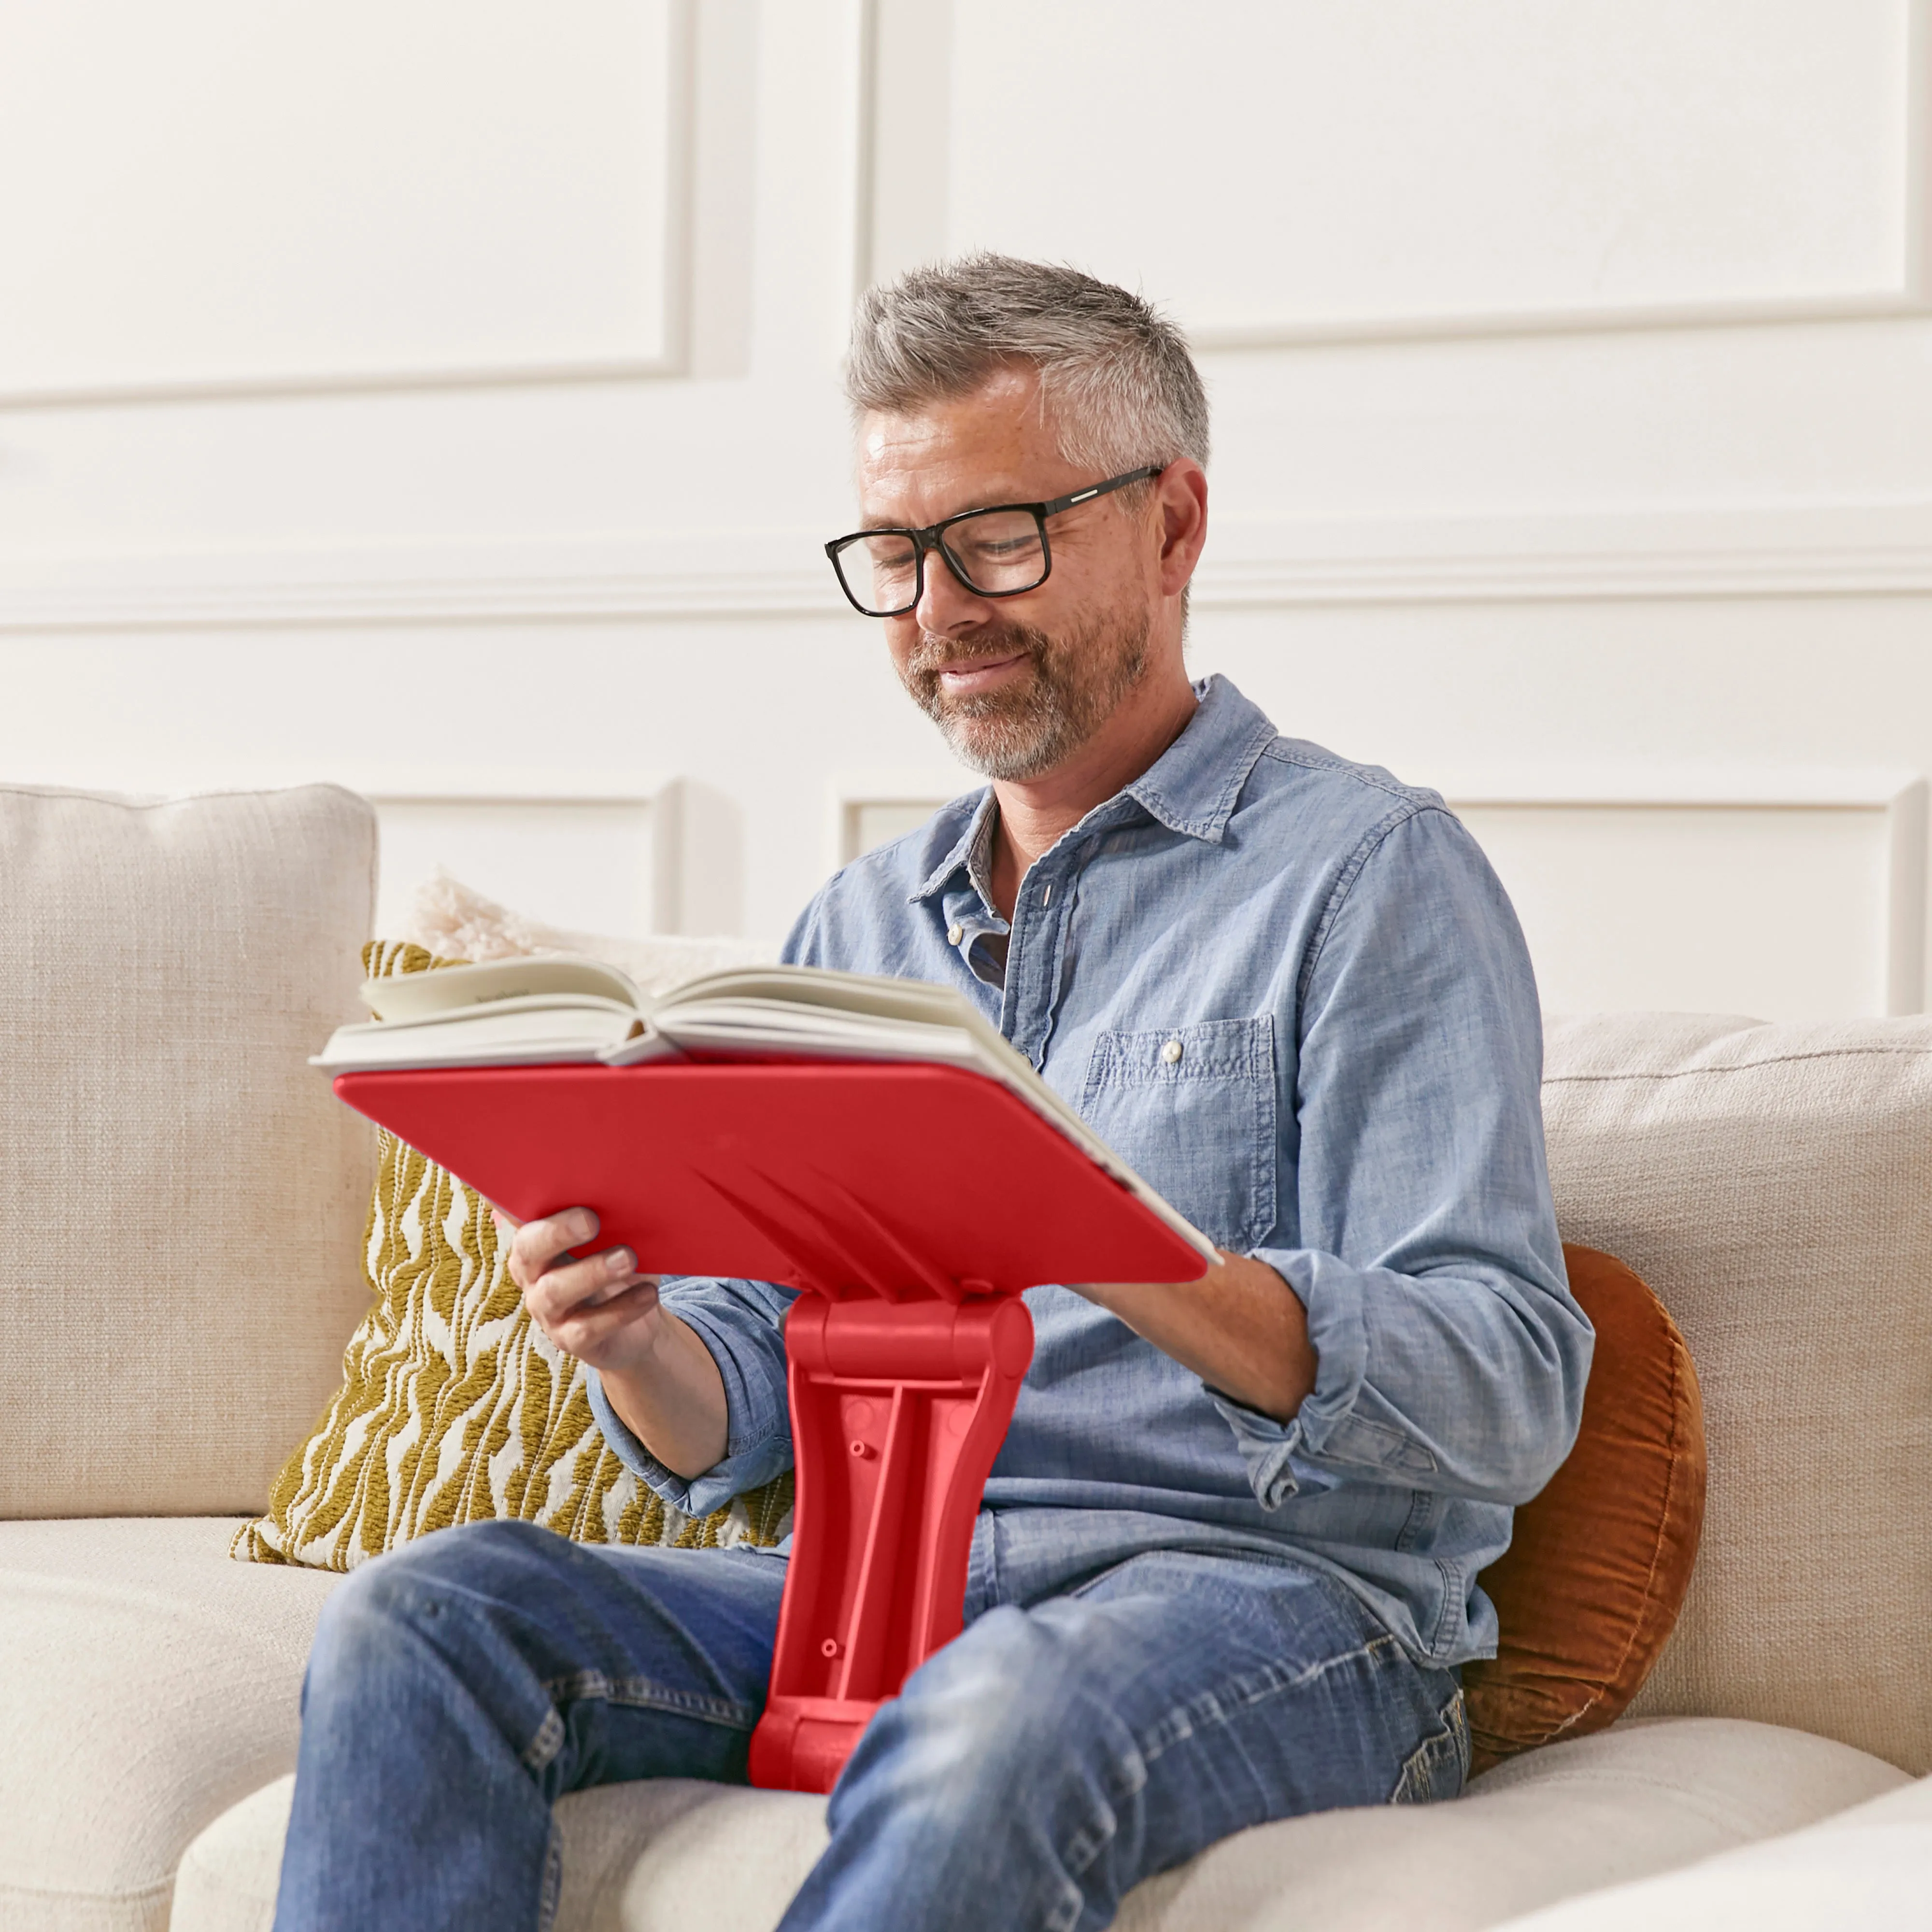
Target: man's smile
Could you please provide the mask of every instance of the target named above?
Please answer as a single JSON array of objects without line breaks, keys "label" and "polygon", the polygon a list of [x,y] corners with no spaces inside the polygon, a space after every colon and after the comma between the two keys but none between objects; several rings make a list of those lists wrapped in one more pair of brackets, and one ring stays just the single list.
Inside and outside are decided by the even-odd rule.
[{"label": "man's smile", "polygon": [[964,658],[935,666],[942,688],[950,695],[970,695],[989,689],[1006,681],[1015,668],[1030,662],[1030,654],[1023,651],[997,658]]}]

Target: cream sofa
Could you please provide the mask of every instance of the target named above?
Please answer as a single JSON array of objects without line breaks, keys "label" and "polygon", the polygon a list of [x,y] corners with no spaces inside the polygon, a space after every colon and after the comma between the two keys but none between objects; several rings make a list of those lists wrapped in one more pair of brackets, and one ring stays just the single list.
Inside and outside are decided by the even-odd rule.
[{"label": "cream sofa", "polygon": [[[342,1343],[365,1305],[356,1259],[372,1166],[368,1140],[303,1058],[352,1004],[371,910],[376,840],[369,808],[345,792],[314,788],[155,804],[0,790],[1,1267],[8,1312],[0,1443],[0,1932],[236,1932],[268,1925],[297,1732],[300,1674],[330,1575],[230,1561],[229,1539],[334,1384]],[[1482,1928],[1534,1911],[1538,1927],[1893,1924],[1932,1913],[1931,1647],[1932,1542],[1924,1486],[1932,1416],[1932,1022],[1766,1027],[1741,1018],[1651,1015],[1552,1024],[1546,1102],[1552,1166],[1565,1234],[1625,1257],[1670,1305],[1701,1366],[1711,1478],[1703,1553],[1678,1629],[1633,1714],[1604,1734],[1551,1744],[1493,1771],[1452,1805],[1338,1812],[1247,1832],[1135,1892],[1118,1922],[1138,1932]],[[769,1927],[823,1838],[820,1799],[670,1781],[594,1791],[563,1802],[566,1932]]]}]

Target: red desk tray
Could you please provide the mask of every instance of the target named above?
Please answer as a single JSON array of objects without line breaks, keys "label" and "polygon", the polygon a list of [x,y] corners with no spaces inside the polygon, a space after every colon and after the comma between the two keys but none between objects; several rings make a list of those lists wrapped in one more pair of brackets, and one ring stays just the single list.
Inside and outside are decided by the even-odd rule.
[{"label": "red desk tray", "polygon": [[1012,1094],[985,1076],[934,1063],[678,1063],[619,1068],[584,1065],[348,1072],[335,1078],[339,1095],[521,1220],[584,1204],[600,1216],[598,1246],[630,1245],[644,1272],[752,1278],[802,1289],[784,1327],[796,1480],[793,1538],[768,1703],[751,1746],[754,1784],[825,1792],[873,1713],[962,1624],[965,1567],[981,1495],[1030,1359],[1033,1330],[1019,1292],[1041,1282],[1192,1280],[1203,1270],[1197,1252]]}]

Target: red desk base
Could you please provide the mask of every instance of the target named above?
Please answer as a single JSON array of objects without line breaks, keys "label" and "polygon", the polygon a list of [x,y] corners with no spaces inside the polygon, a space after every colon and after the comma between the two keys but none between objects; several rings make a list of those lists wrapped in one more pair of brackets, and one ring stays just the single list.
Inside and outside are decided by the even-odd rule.
[{"label": "red desk base", "polygon": [[792,1305],[785,1328],[796,1466],[793,1550],[783,1596],[769,1700],[751,1744],[750,1779],[758,1786],[828,1792],[870,1718],[922,1661],[960,1631],[970,1544],[986,1480],[1003,1442],[1033,1350],[1031,1318],[1018,1297],[835,1300],[808,1292]]}]

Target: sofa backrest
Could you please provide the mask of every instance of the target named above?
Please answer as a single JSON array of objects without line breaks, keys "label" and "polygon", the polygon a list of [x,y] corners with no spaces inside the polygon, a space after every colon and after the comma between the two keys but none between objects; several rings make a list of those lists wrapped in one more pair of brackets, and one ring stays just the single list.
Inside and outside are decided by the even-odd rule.
[{"label": "sofa backrest", "polygon": [[1723,1016],[1636,1015],[1552,1022],[1548,1030],[1544,1106],[1558,1214],[1565,1238],[1618,1255],[1650,1282],[1682,1330],[1700,1373],[1707,1431],[1709,1487],[1702,1549],[1678,1628],[1634,1712],[1710,1714],[1789,1724],[1863,1748],[1916,1774],[1932,1772],[1932,1685],[1923,1642],[1932,1590],[1932,1019],[1774,1026]]},{"label": "sofa backrest", "polygon": [[373,1169],[372,1136],[304,1062],[337,1023],[357,1016],[358,952],[372,922],[376,843],[373,812],[350,792],[320,786],[151,802],[21,788],[0,788],[0,1516],[257,1511],[275,1470],[340,1381],[342,1346],[368,1304],[358,1254]]}]

